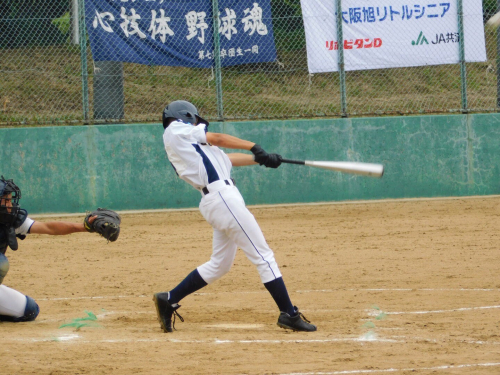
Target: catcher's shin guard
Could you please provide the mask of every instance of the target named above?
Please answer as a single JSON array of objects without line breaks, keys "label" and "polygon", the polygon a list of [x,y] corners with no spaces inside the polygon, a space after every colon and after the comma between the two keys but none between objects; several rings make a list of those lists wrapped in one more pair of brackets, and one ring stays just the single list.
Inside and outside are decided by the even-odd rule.
[{"label": "catcher's shin guard", "polygon": [[[171,304],[168,300],[168,292],[163,292],[154,294],[153,300],[155,304],[157,313],[158,320],[164,332],[173,332],[173,329],[175,329],[175,322],[176,316],[184,323],[184,319],[180,316],[176,310],[181,306],[177,304]],[[172,314],[174,317],[174,321],[172,324]]]},{"label": "catcher's shin guard", "polygon": [[5,276],[6,276],[9,270],[9,262],[6,256],[0,252],[0,286],[3,282],[3,280]]},{"label": "catcher's shin guard", "polygon": [[295,305],[294,307],[296,315],[292,317],[287,312],[281,312],[277,324],[278,326],[285,329],[290,329],[294,331],[299,331],[312,332],[317,330],[317,327],[309,322],[303,314],[299,312],[298,308]]}]

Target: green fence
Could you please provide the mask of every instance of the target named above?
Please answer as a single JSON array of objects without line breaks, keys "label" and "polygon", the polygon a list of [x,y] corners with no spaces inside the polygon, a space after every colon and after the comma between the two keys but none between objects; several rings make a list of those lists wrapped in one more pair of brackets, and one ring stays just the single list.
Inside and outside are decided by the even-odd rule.
[{"label": "green fence", "polygon": [[[70,124],[114,122],[153,122],[159,120],[162,108],[171,100],[184,99],[196,103],[207,119],[224,121],[266,119],[310,118],[371,115],[479,112],[493,112],[498,110],[497,80],[497,30],[486,28],[485,33],[488,62],[314,74],[308,74],[303,18],[299,0],[271,0],[273,29],[277,60],[271,63],[249,64],[219,68],[215,62],[212,68],[172,67],[126,63],[110,64],[93,61],[85,28],[83,0],[13,0],[0,3],[0,125],[9,126],[19,124]],[[496,1],[484,1],[484,20],[488,19],[497,9]],[[109,114],[102,110],[103,103],[113,108]],[[214,21],[206,18],[207,25]]]},{"label": "green fence", "polygon": [[[268,204],[398,198],[459,196],[500,194],[500,114],[474,114],[469,115],[416,116],[380,118],[298,120],[218,123],[210,125],[213,131],[222,132],[258,142],[266,149],[294,159],[352,161],[382,163],[385,167],[385,174],[381,179],[345,174],[303,166],[284,164],[276,170],[257,166],[234,168],[233,176],[248,204]],[[7,178],[13,178],[23,191],[22,205],[32,213],[69,212],[81,212],[100,206],[121,210],[197,207],[201,194],[178,178],[167,159],[162,140],[163,127],[159,124],[132,124],[125,125],[72,126],[8,128],[0,129],[0,159],[2,163],[1,173]]]}]

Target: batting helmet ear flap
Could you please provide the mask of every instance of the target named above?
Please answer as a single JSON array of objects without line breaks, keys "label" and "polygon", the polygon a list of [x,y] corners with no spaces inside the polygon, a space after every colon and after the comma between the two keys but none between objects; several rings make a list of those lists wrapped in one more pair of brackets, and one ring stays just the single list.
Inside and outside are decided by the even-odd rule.
[{"label": "batting helmet ear flap", "polygon": [[169,118],[165,117],[165,116],[164,112],[162,116],[163,128],[166,129],[174,119],[173,118]]},{"label": "batting helmet ear flap", "polygon": [[198,125],[199,124],[205,124],[207,128],[209,126],[209,122],[198,115],[196,115]]}]

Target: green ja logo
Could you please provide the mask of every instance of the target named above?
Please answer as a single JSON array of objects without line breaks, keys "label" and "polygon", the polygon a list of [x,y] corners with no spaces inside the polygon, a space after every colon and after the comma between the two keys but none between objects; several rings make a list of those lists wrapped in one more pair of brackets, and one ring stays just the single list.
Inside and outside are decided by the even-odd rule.
[{"label": "green ja logo", "polygon": [[412,41],[412,45],[418,45],[429,44],[425,36],[424,36],[422,31],[421,31],[417,39],[417,41]]}]

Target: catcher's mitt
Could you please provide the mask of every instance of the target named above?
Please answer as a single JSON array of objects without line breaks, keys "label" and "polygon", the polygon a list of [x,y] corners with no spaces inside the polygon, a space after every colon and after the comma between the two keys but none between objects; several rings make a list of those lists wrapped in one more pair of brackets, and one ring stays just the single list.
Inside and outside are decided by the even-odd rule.
[{"label": "catcher's mitt", "polygon": [[[91,212],[87,214],[84,220],[84,226],[86,230],[92,233],[95,232],[99,234],[108,240],[112,242],[117,240],[120,232],[120,228],[121,218],[117,212],[107,209],[103,208],[99,208],[95,211]],[[90,224],[89,220],[92,216],[96,216],[95,220],[93,220]]]}]

